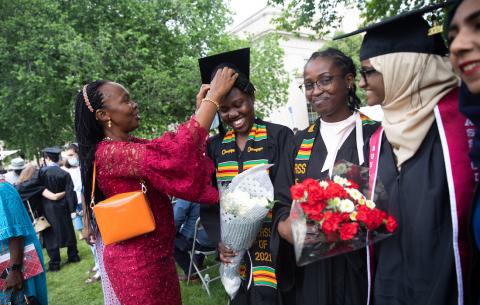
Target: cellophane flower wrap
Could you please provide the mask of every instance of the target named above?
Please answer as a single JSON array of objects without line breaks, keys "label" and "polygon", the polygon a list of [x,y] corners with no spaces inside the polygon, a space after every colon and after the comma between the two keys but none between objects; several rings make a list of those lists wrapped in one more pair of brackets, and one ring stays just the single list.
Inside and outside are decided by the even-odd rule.
[{"label": "cellophane flower wrap", "polygon": [[[293,202],[290,214],[292,221],[292,229],[297,265],[303,266],[318,260],[353,251],[367,246],[391,235],[395,230],[397,226],[395,218],[378,208],[374,201],[367,199],[372,197],[363,195],[368,193],[368,169],[343,161],[335,166],[332,178],[320,181],[312,179],[307,179],[302,182],[291,187],[291,193]],[[385,193],[382,185],[378,182],[375,191],[375,197],[385,201]]]},{"label": "cellophane flower wrap", "polygon": [[247,249],[251,247],[257,236],[265,218],[273,204],[273,186],[267,171],[272,165],[258,165],[236,176],[228,186],[220,189],[220,210],[221,232],[221,239],[226,247],[236,252],[238,254],[231,259],[231,263],[227,265],[222,263],[220,267],[220,274],[222,283],[228,295],[233,299],[241,286],[240,267],[241,261]]}]

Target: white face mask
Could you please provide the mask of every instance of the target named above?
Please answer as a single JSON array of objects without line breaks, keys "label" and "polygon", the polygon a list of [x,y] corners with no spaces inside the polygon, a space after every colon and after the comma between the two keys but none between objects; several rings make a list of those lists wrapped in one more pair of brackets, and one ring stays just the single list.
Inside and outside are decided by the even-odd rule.
[{"label": "white face mask", "polygon": [[79,165],[79,159],[75,157],[69,157],[67,160],[67,161],[70,165],[70,166],[74,167],[78,167]]}]

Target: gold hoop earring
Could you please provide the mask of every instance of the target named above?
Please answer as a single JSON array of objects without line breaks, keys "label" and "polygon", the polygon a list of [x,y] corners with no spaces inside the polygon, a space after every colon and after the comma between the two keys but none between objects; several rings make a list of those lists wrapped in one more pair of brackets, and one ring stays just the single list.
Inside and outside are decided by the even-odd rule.
[{"label": "gold hoop earring", "polygon": [[109,118],[109,121],[107,123],[108,128],[111,128],[112,126],[111,120]]}]

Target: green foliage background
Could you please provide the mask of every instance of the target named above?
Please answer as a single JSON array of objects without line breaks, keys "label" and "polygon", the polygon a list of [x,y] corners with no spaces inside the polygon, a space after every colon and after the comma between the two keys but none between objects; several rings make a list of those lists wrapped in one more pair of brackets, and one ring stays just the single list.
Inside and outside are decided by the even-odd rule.
[{"label": "green foliage background", "polygon": [[408,11],[414,8],[419,8],[428,5],[446,2],[446,0],[268,0],[269,4],[282,8],[282,15],[276,21],[279,29],[294,32],[302,28],[307,28],[313,30],[316,34],[316,38],[323,37],[327,34],[331,34],[332,29],[334,32],[340,25],[343,18],[348,18],[348,16],[343,16],[342,12],[345,7],[357,7],[360,11],[365,23],[369,24],[378,21],[387,17],[394,16],[404,11]]},{"label": "green foliage background", "polygon": [[260,116],[266,114],[271,108],[286,102],[288,82],[283,66],[283,53],[278,44],[278,37],[272,35],[259,44],[234,38],[226,32],[226,26],[230,21],[230,13],[223,0],[74,0],[14,0],[0,2],[0,139],[5,140],[8,148],[21,148],[30,156],[45,146],[58,145],[74,141],[73,126],[74,97],[84,83],[98,79],[108,79],[124,84],[139,104],[142,114],[142,125],[136,135],[151,138],[181,122],[193,113],[195,96],[200,86],[200,79],[197,58],[207,55],[246,46],[252,47],[252,80],[257,88],[257,110]]}]

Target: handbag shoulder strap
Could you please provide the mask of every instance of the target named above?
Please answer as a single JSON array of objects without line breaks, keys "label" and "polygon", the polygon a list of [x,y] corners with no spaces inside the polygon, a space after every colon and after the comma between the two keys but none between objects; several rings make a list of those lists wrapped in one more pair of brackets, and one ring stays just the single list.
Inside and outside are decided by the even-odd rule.
[{"label": "handbag shoulder strap", "polygon": [[96,173],[96,161],[94,161],[93,166],[92,183],[91,192],[91,196],[90,207],[92,210],[95,205],[95,200],[94,195],[95,191]]},{"label": "handbag shoulder strap", "polygon": [[29,202],[29,200],[27,200],[27,204],[29,209],[29,211],[32,217],[33,222],[37,221],[36,220],[36,219],[33,213],[31,206]]},{"label": "handbag shoulder strap", "polygon": [[[94,197],[96,181],[96,162],[95,160],[93,164],[92,183],[91,195],[90,208],[92,208],[92,210],[95,205],[95,199]],[[141,191],[146,195],[147,189],[144,179],[140,178]]]}]

